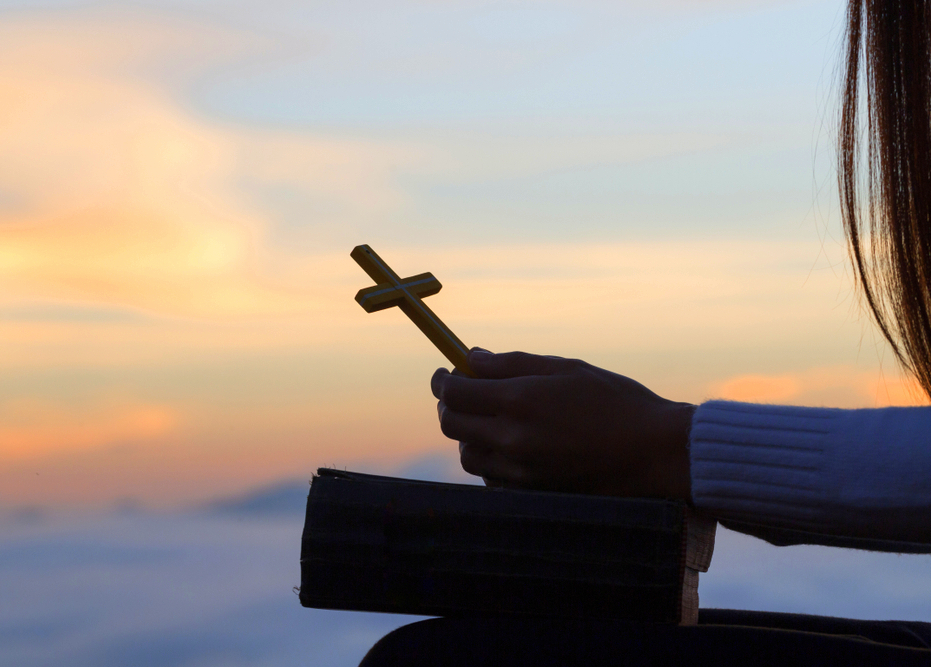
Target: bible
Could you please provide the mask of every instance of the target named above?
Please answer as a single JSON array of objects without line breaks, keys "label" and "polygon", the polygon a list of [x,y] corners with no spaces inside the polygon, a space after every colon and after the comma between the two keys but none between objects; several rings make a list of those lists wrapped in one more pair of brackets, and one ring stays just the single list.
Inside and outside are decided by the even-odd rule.
[{"label": "bible", "polygon": [[574,618],[605,618],[685,624],[698,622],[698,575],[710,566],[716,522],[693,512],[685,502],[506,489],[401,479],[321,468],[311,482],[302,541],[300,602],[306,607],[443,616],[468,615],[538,615]]}]

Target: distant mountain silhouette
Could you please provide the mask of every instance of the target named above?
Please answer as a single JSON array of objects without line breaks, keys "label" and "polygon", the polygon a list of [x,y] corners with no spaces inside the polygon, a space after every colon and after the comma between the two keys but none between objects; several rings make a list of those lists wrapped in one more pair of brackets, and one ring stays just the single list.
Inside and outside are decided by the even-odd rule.
[{"label": "distant mountain silhouette", "polygon": [[[235,516],[246,518],[303,517],[309,488],[309,481],[285,480],[269,486],[207,504],[195,510],[215,515]],[[453,454],[439,453],[430,453],[411,460],[392,470],[374,469],[364,465],[350,469],[358,472],[440,482],[482,484],[481,480],[464,472],[458,464],[458,457]]]},{"label": "distant mountain silhouette", "polygon": [[[482,484],[482,480],[463,471],[459,463],[458,452],[433,452],[408,461],[400,467],[391,473],[375,473],[379,474],[388,474],[392,476],[409,479],[466,484]],[[356,472],[367,472],[362,469]]]},{"label": "distant mountain silhouette", "polygon": [[206,513],[235,516],[261,518],[280,517],[300,517],[304,515],[310,482],[289,480],[241,495],[211,503],[201,508]]}]

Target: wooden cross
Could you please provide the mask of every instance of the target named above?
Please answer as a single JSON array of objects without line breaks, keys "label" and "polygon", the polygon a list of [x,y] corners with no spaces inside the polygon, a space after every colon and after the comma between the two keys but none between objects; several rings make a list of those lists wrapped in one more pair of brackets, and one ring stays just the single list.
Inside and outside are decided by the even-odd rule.
[{"label": "wooden cross", "polygon": [[359,291],[354,298],[369,313],[398,306],[434,344],[458,370],[471,377],[476,377],[467,362],[468,349],[455,334],[450,330],[421,299],[437,293],[442,289],[441,283],[430,273],[423,273],[402,280],[368,245],[360,245],[353,249],[350,255],[377,284]]}]

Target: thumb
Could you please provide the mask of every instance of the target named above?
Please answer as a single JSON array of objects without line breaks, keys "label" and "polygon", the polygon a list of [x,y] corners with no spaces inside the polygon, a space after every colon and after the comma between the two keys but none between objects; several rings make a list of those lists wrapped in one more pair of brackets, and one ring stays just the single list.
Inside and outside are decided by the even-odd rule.
[{"label": "thumb", "polygon": [[567,371],[567,364],[571,361],[560,357],[536,355],[518,351],[505,353],[495,354],[481,348],[473,348],[469,354],[468,360],[471,367],[478,377],[485,379],[501,379],[537,375],[556,375]]}]

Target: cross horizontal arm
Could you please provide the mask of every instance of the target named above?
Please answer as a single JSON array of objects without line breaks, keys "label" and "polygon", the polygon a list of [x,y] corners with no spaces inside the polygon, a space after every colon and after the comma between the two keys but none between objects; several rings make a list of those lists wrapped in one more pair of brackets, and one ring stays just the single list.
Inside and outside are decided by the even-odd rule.
[{"label": "cross horizontal arm", "polygon": [[376,312],[399,304],[405,297],[405,293],[401,288],[405,288],[409,293],[421,298],[438,293],[443,286],[430,272],[404,279],[398,286],[387,282],[371,287],[359,290],[355,298],[367,313]]}]

